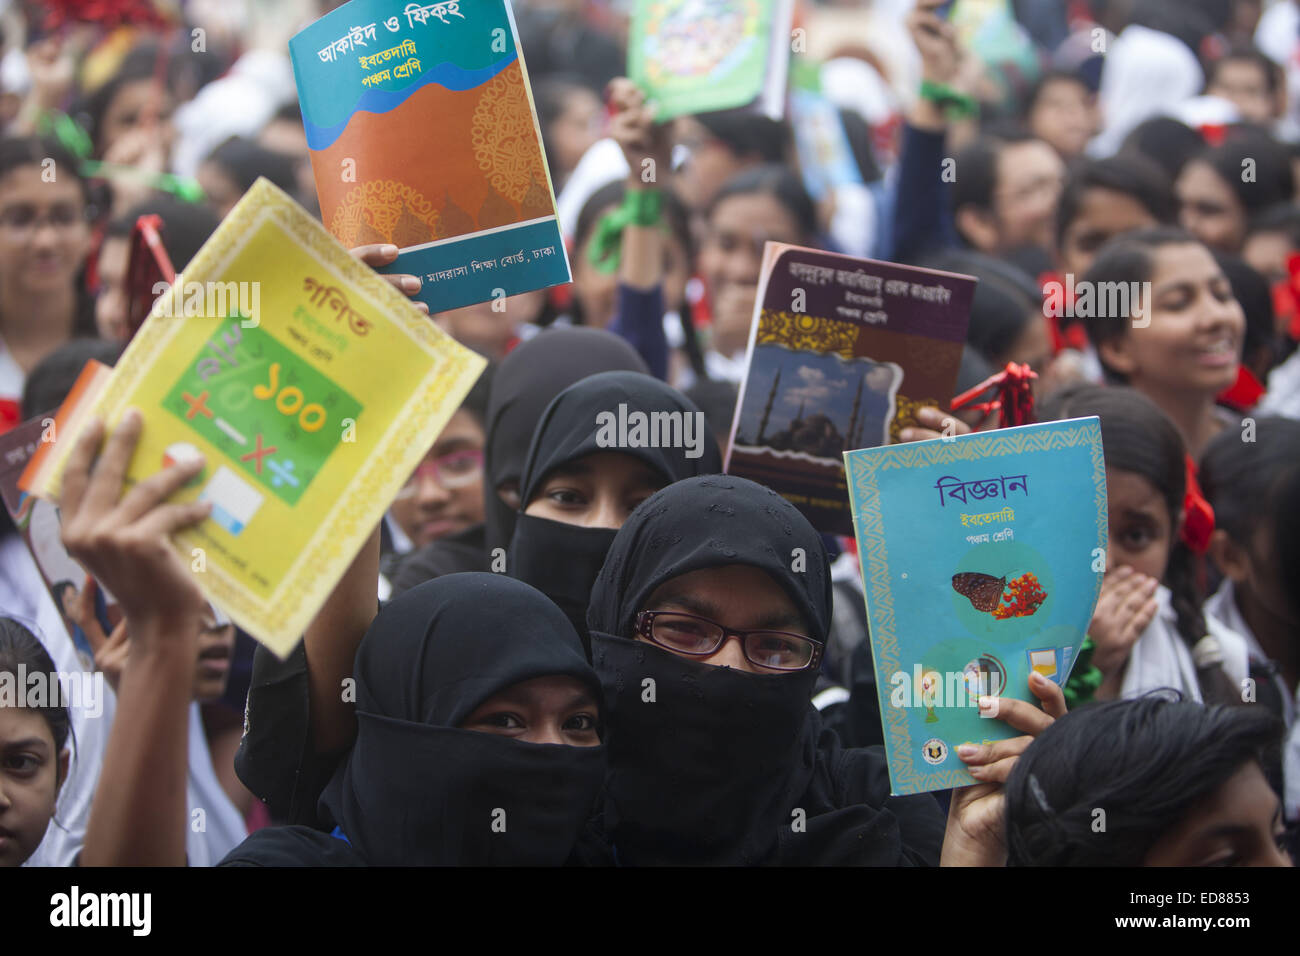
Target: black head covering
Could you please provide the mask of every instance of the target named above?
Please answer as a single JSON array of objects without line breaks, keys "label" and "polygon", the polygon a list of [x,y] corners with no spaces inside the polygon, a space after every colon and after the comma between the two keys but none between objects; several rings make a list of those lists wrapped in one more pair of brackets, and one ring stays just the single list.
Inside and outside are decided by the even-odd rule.
[{"label": "black head covering", "polygon": [[515,348],[499,365],[492,384],[485,424],[487,438],[484,459],[486,545],[488,552],[510,544],[516,512],[499,499],[495,489],[505,481],[520,479],[527,450],[542,411],[561,391],[587,376],[603,371],[622,370],[648,373],[648,367],[631,345],[613,333],[593,328],[559,328],[546,330]]},{"label": "black head covering", "polygon": [[[355,745],[321,797],[321,814],[340,827],[357,854],[370,865],[563,864],[570,856],[593,809],[605,771],[605,748],[535,744],[457,728],[490,695],[520,682],[547,675],[571,675],[598,691],[598,684],[570,622],[537,590],[500,574],[468,573],[445,576],[412,589],[380,611],[358,650],[355,667],[358,732]],[[504,820],[504,833],[492,828]]]},{"label": "black head covering", "polygon": [[[739,477],[717,476],[686,479],[664,488],[641,505],[619,531],[593,589],[588,617],[594,662],[606,694],[609,760],[605,825],[621,863],[872,863],[885,865],[936,861],[945,823],[930,796],[889,799],[886,766],[879,748],[846,752],[821,726],[810,699],[817,672],[764,675],[695,662],[633,637],[634,620],[659,585],[692,571],[744,564],[765,571],[801,611],[812,638],[825,642],[831,616],[832,588],[827,557],[820,536],[794,507],[770,489]],[[654,681],[654,700],[646,701],[647,678]]]},{"label": "black head covering", "polygon": [[[615,451],[634,456],[657,471],[666,483],[701,474],[717,473],[721,468],[720,450],[698,407],[677,390],[648,375],[635,372],[613,371],[589,376],[558,395],[545,410],[537,426],[520,481],[522,506],[515,525],[508,563],[510,574],[539,588],[567,614],[583,636],[592,585],[617,532],[613,529],[582,527],[522,513],[549,474],[557,468],[594,453]],[[677,416],[682,428],[668,437],[685,439],[688,426],[693,447],[610,446],[603,444],[617,429],[597,427],[602,415],[618,417],[625,415],[664,413]],[[644,440],[655,440],[648,431]]]}]

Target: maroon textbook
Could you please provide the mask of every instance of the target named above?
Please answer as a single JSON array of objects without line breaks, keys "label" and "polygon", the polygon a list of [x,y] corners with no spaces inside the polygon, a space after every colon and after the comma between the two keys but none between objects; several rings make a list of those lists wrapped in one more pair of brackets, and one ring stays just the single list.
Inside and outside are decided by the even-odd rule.
[{"label": "maroon textbook", "polygon": [[843,452],[895,442],[901,429],[916,424],[915,412],[926,405],[947,409],[954,392],[976,280],[972,277],[767,242],[747,353],[747,372],[739,394],[724,471],[768,485],[792,502],[820,532],[853,535],[843,460]]}]

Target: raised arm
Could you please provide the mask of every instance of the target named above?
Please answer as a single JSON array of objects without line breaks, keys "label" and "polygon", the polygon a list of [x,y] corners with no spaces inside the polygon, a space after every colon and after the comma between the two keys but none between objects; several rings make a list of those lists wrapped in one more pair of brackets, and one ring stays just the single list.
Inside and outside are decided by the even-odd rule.
[{"label": "raised arm", "polygon": [[92,806],[80,862],[84,865],[185,865],[186,856],[189,711],[204,599],[184,563],[168,543],[169,536],[202,520],[211,511],[208,502],[169,504],[165,500],[199,472],[203,460],[174,465],[122,493],[122,481],[142,428],[140,413],[130,410],[108,439],[97,462],[94,457],[105,432],[102,423],[94,422],[79,436],[65,473],[61,503],[64,542],[70,553],[115,594],[125,615],[131,648],[120,678],[117,709]]},{"label": "raised arm", "polygon": [[657,378],[666,379],[668,370],[668,343],[663,327],[663,293],[665,242],[662,212],[652,218],[651,213],[662,205],[662,184],[671,173],[671,146],[665,126],[655,124],[653,107],[645,103],[643,94],[630,80],[620,77],[609,84],[609,101],[616,111],[611,121],[610,134],[619,144],[629,165],[624,208],[634,218],[623,228],[619,276],[620,286],[619,311],[609,328],[636,348]]}]

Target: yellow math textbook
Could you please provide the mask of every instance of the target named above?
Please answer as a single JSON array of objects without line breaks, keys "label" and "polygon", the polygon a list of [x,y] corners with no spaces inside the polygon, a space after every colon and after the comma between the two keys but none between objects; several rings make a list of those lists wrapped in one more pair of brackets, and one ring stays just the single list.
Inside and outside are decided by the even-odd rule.
[{"label": "yellow math textbook", "polygon": [[21,487],[53,500],[80,423],[94,413],[113,425],[131,405],[143,411],[145,425],[126,477],[131,484],[197,452],[207,458],[203,472],[172,500],[210,500],[213,514],[199,525],[173,537],[172,543],[205,594],[243,628],[281,657],[289,652],[486,364],[439,329],[388,282],[350,254],[286,194],[259,178],[154,308],[101,389],[67,419],[69,426],[28,465]]}]

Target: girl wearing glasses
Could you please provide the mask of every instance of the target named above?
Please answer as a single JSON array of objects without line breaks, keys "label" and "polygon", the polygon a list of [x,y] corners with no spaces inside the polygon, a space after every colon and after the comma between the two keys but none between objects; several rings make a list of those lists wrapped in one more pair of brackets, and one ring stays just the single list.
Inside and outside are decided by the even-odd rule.
[{"label": "girl wearing glasses", "polygon": [[44,358],[76,335],[95,336],[93,306],[80,281],[91,241],[87,217],[88,199],[86,183],[78,176],[76,159],[58,144],[35,138],[0,140],[0,433],[19,422],[19,407],[26,375]]},{"label": "girl wearing glasses", "polygon": [[[955,793],[947,828],[932,796],[890,797],[885,759],[879,748],[845,749],[822,726],[810,698],[829,624],[832,600],[828,561],[820,538],[795,507],[771,490],[743,479],[715,475],[681,480],[650,497],[621,527],[593,589],[589,613],[593,661],[605,692],[610,770],[603,824],[620,864],[926,865],[941,861],[952,864],[1001,863],[1001,785],[1031,736],[983,747],[963,758],[979,783]],[[1001,700],[999,718],[1030,735],[1050,724],[1052,717],[1021,701]],[[1059,688],[1045,680],[1033,689],[1053,715],[1065,712]]]}]

